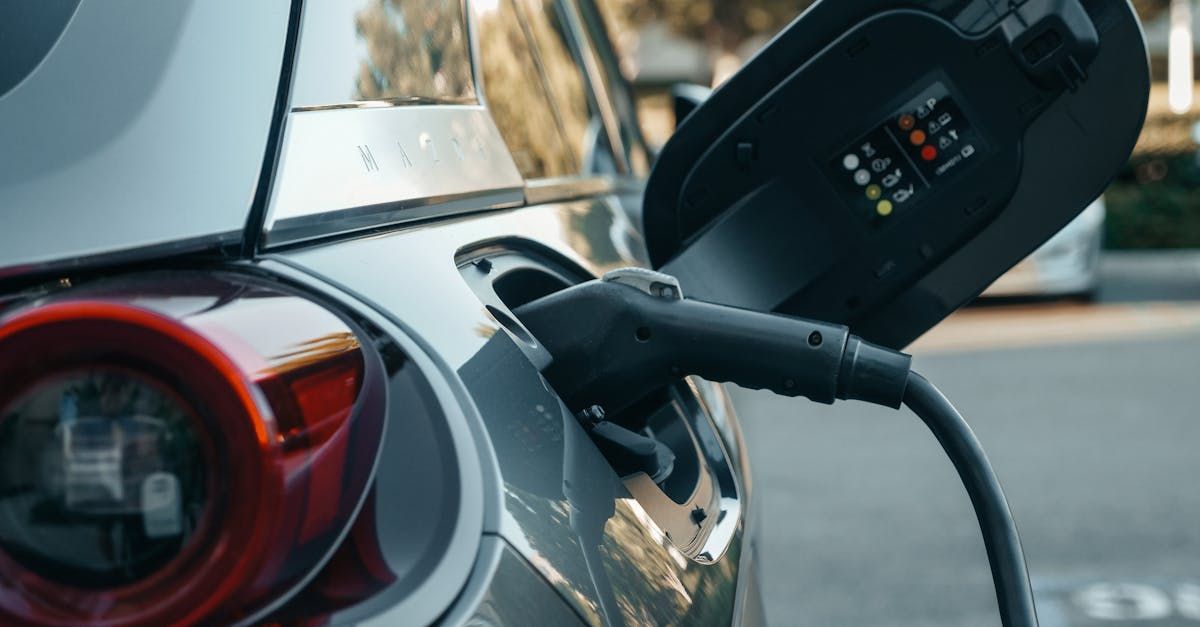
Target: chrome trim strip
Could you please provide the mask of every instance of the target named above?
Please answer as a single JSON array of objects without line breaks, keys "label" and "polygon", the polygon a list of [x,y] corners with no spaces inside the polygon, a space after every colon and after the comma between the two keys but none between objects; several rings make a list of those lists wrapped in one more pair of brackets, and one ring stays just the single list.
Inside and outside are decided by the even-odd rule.
[{"label": "chrome trim strip", "polygon": [[[720,560],[730,545],[741,521],[741,508],[736,494],[722,489],[731,483],[726,469],[713,467],[714,460],[701,455],[696,445],[694,433],[689,433],[700,465],[696,485],[684,504],[676,503],[646,474],[640,472],[622,479],[625,487],[651,519],[664,531],[676,549],[683,555],[702,564],[713,564]],[[692,517],[695,510],[703,511],[707,516],[699,523]],[[694,420],[687,409],[680,409],[684,420]],[[725,472],[724,481],[717,477],[719,472]],[[695,427],[690,423],[686,424],[690,432]]]},{"label": "chrome trim strip", "polygon": [[478,103],[477,98],[439,98],[435,99],[413,96],[371,100],[352,101],[314,105],[296,106],[291,109],[292,112],[323,111],[327,110],[379,108],[411,106],[448,105],[473,105]]},{"label": "chrome trim strip", "polygon": [[612,193],[616,190],[616,184],[611,178],[601,177],[572,177],[538,179],[526,181],[524,192],[525,204],[534,205],[590,197],[600,196]]},{"label": "chrome trim strip", "polygon": [[339,109],[290,113],[276,183],[264,228],[263,241],[266,248],[449,213],[515,206],[523,202],[524,183],[504,142],[486,109],[481,106],[434,105],[430,106]]},{"label": "chrome trim strip", "polygon": [[276,248],[285,244],[293,244],[365,230],[410,223],[439,216],[454,215],[517,207],[523,205],[523,195],[520,189],[465,193],[440,197],[420,198],[381,205],[362,207],[286,219],[278,222],[267,241],[268,247]]}]

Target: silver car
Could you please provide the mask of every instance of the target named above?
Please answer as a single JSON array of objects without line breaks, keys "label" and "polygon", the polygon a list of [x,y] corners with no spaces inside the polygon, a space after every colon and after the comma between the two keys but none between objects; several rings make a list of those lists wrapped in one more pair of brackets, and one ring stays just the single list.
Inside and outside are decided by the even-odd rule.
[{"label": "silver car", "polygon": [[[620,266],[648,266],[637,204],[650,165],[600,12],[594,1],[434,0],[5,3],[0,24],[22,24],[0,66],[0,623],[213,624],[758,624],[761,620],[751,484],[739,423],[722,386],[695,379],[665,389],[618,418],[670,448],[675,460],[669,479],[617,472],[539,372],[550,357],[512,312],[525,302]],[[127,438],[132,424],[155,424]]]},{"label": "silver car", "polygon": [[1104,200],[1101,196],[1060,232],[1026,259],[1002,276],[984,292],[983,297],[1017,297],[1040,296],[1091,298],[1099,286],[1099,258],[1102,245],[1106,211]]}]

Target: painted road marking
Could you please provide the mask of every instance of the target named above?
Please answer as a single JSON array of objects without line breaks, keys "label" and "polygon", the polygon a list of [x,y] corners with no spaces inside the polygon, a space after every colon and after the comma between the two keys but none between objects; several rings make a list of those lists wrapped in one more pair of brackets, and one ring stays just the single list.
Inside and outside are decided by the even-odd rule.
[{"label": "painted road marking", "polygon": [[1189,581],[1103,580],[1071,583],[1063,582],[1053,585],[1034,585],[1042,627],[1083,627],[1121,625],[1156,627],[1178,626],[1193,627],[1200,625],[1200,583]]},{"label": "painted road marking", "polygon": [[1200,331],[1200,302],[1151,302],[1091,305],[1081,304],[1043,304],[981,307],[965,309],[951,316],[909,347],[908,352],[925,354],[1095,342]]}]

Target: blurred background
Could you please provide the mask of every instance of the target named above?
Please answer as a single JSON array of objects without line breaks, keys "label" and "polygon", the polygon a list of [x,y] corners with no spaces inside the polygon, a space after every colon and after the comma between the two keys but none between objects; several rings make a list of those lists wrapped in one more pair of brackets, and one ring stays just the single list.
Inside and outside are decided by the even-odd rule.
[{"label": "blurred background", "polygon": [[[1200,99],[1195,77],[1200,7],[1188,0],[1135,0],[1148,40],[1154,80],[1146,125],[1132,158],[1104,195],[1065,231],[999,281],[980,303],[961,311],[911,347],[917,366],[959,404],[993,457],[1021,526],[1044,625],[1200,625],[1200,398],[1200,288]],[[768,617],[776,625],[998,625],[986,560],[970,506],[951,467],[919,421],[890,411],[847,405],[828,410],[763,393],[735,390],[756,472]],[[610,27],[622,56],[623,69],[637,91],[644,134],[652,145],[665,143],[674,126],[670,89],[681,84],[717,86],[809,3],[803,0],[608,0]]]}]

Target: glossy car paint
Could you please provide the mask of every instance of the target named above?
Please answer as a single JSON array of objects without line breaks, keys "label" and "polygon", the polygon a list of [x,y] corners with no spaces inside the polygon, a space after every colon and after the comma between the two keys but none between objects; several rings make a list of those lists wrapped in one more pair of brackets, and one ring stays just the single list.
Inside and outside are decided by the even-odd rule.
[{"label": "glossy car paint", "polygon": [[[83,0],[42,62],[0,99],[0,212],[0,280],[20,291],[49,278],[61,288],[111,273],[103,264],[120,261],[127,268],[175,267],[235,269],[308,290],[386,333],[427,377],[446,434],[438,451],[413,450],[404,424],[389,426],[375,481],[374,523],[388,568],[403,576],[383,590],[329,616],[332,623],[441,624],[759,624],[763,618],[755,575],[751,481],[737,418],[722,387],[693,379],[689,384],[698,424],[708,425],[707,449],[736,474],[736,500],[710,564],[684,557],[617,476],[528,358],[528,339],[501,325],[462,278],[456,260],[463,251],[504,242],[556,257],[587,275],[648,261],[636,222],[644,165],[627,156],[645,147],[618,144],[619,173],[549,181],[515,179],[485,108],[478,104],[323,111],[286,102],[274,138],[272,113],[289,84],[288,30],[301,20],[300,2],[105,3]],[[413,171],[384,182],[397,154],[358,149],[385,138],[390,147],[409,140]],[[583,68],[596,92],[604,92],[598,75],[615,57],[583,42]],[[601,106],[602,132],[636,141],[627,116],[606,103]],[[415,524],[440,524],[437,550],[413,545]],[[431,509],[435,494],[454,515],[448,520],[412,513]],[[212,256],[256,247],[262,253],[214,265]],[[569,9],[573,37],[585,42],[583,17]],[[304,191],[324,182],[344,184],[315,199]],[[455,464],[452,472],[431,463],[434,452]],[[487,159],[467,168],[471,148]],[[97,41],[111,57],[97,61]]]},{"label": "glossy car paint", "polygon": [[149,253],[180,252],[240,241],[255,194],[267,146],[283,59],[291,4],[286,0],[185,0],[166,2],[127,0],[83,0],[42,62],[0,99],[0,277],[52,267],[91,265],[106,259],[144,257]]},{"label": "glossy car paint", "polygon": [[[527,242],[549,249],[594,274],[616,267],[645,264],[639,235],[624,214],[602,199],[523,208],[269,256],[267,265],[286,264],[346,289],[399,321],[454,373],[452,379],[467,390],[499,473],[483,524],[484,535],[496,534],[536,569],[587,622],[616,624],[673,623],[724,624],[735,620],[738,596],[740,561],[749,538],[747,521],[738,521],[728,549],[715,564],[704,565],[685,558],[651,521],[518,346],[522,339],[509,334],[483,306],[461,277],[454,261],[459,250],[483,242]],[[749,474],[736,420],[720,387],[700,384],[727,450],[744,479]],[[742,481],[742,500],[750,502],[749,484]],[[382,275],[367,268],[395,268]]]}]

